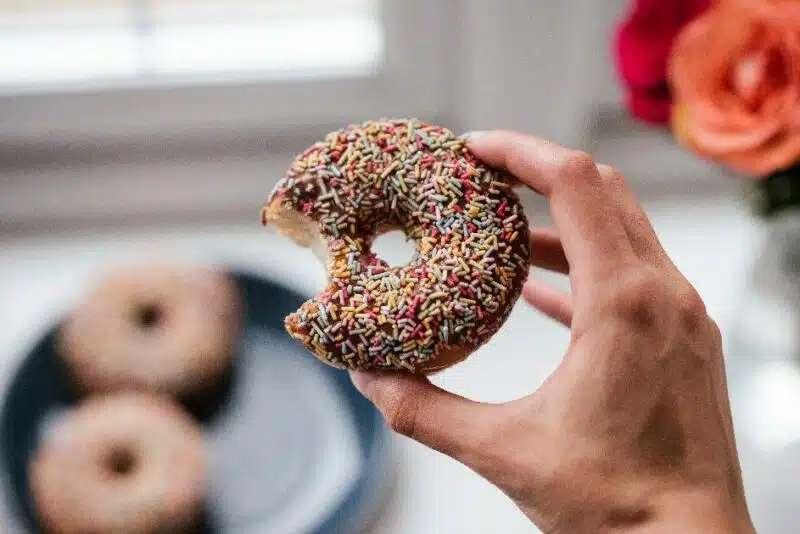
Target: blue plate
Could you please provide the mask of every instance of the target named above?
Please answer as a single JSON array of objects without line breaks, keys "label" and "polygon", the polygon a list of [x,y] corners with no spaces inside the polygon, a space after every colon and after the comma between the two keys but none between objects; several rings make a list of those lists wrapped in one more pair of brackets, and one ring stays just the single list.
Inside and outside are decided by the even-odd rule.
[{"label": "blue plate", "polygon": [[[246,302],[246,326],[229,380],[216,397],[213,411],[194,411],[211,444],[212,475],[206,531],[224,534],[354,534],[362,531],[372,520],[383,500],[391,478],[390,437],[378,411],[353,388],[347,374],[320,363],[287,336],[283,328],[283,318],[304,300],[301,296],[273,282],[244,273],[231,273]],[[14,532],[41,533],[28,481],[28,465],[51,421],[72,409],[76,402],[63,364],[54,351],[55,327],[39,341],[10,382],[0,416],[0,460],[3,474],[2,485]]]}]

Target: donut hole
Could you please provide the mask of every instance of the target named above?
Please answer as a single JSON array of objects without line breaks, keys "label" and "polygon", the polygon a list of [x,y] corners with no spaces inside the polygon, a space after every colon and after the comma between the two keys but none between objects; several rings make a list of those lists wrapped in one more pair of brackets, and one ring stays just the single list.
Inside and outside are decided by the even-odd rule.
[{"label": "donut hole", "polygon": [[135,313],[135,321],[138,327],[143,330],[148,330],[156,328],[163,322],[164,316],[164,312],[163,307],[155,303],[144,303],[138,307]]},{"label": "donut hole", "polygon": [[416,251],[416,243],[408,239],[405,233],[400,230],[392,230],[376,236],[372,244],[371,249],[374,254],[392,267],[400,267],[408,264],[414,259]]},{"label": "donut hole", "polygon": [[136,456],[132,450],[126,448],[118,447],[111,450],[106,459],[106,468],[114,477],[119,478],[125,477],[130,475],[135,471],[138,462]]}]

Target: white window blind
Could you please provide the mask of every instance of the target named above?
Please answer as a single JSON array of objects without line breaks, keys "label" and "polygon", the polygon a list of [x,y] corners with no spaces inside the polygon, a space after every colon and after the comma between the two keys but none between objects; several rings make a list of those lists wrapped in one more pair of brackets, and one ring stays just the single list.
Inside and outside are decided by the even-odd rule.
[{"label": "white window blind", "polygon": [[383,52],[383,35],[378,0],[0,0],[0,88],[7,90],[51,90],[53,85],[75,85],[167,81],[182,77],[258,77],[263,79],[318,78],[367,74],[379,68]]}]

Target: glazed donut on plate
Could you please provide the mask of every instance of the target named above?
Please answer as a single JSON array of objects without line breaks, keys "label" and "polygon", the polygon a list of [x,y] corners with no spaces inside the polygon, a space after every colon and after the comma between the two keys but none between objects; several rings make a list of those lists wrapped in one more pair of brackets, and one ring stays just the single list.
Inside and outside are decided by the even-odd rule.
[{"label": "glazed donut on plate", "polygon": [[91,532],[107,534],[153,534],[190,532],[202,518],[208,487],[207,451],[204,438],[189,416],[167,398],[129,391],[118,395],[90,397],[61,420],[55,423],[33,458],[30,471],[30,484],[39,519],[49,534],[85,534]]},{"label": "glazed donut on plate", "polygon": [[[334,132],[299,155],[272,192],[262,212],[262,223],[275,225],[280,233],[310,248],[326,263],[328,286],[285,319],[286,330],[322,361],[342,369],[402,370],[415,373],[432,373],[462,361],[500,329],[520,294],[529,270],[529,229],[523,210],[508,174],[487,168],[467,149],[464,142],[447,129],[412,120],[370,121]],[[376,235],[399,228],[417,245],[413,260],[405,266],[391,267],[371,251],[371,244]]]},{"label": "glazed donut on plate", "polygon": [[57,349],[82,392],[90,394],[126,389],[150,390],[182,398],[200,397],[213,390],[230,366],[233,351],[240,335],[241,303],[234,283],[223,273],[197,267],[185,268],[172,265],[152,263],[136,265],[109,275],[98,284],[67,318],[58,332]]}]

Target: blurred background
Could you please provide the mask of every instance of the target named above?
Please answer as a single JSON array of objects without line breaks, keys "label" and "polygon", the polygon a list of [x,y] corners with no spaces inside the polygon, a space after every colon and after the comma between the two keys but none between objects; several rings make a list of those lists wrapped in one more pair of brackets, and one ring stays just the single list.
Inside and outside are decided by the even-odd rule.
[{"label": "blurred background", "polygon": [[[726,337],[734,409],[747,486],[760,533],[789,533],[800,521],[794,502],[799,499],[800,373],[795,310],[797,224],[791,216],[766,221],[751,215],[740,182],[676,146],[669,133],[639,125],[624,112],[611,54],[612,33],[629,5],[625,0],[562,0],[558,2],[443,0],[0,0],[0,387],[8,382],[16,365],[44,329],[79,298],[97,274],[111,265],[152,253],[244,267],[308,294],[323,286],[324,272],[311,255],[260,227],[258,210],[294,156],[330,130],[369,118],[414,116],[461,132],[490,128],[517,129],[591,152],[598,161],[619,167],[642,201],[670,255],[702,295]],[[402,438],[395,438],[395,481],[389,498],[371,527],[375,533],[461,532],[534,532],[520,512],[495,489],[458,464]],[[461,394],[485,401],[507,400],[533,391],[555,367],[569,339],[566,331],[519,304],[503,331],[467,362],[435,378],[438,383]],[[398,262],[411,255],[401,236],[391,235],[379,239],[378,251]],[[547,204],[525,192],[526,207],[534,224],[548,224]]]}]

